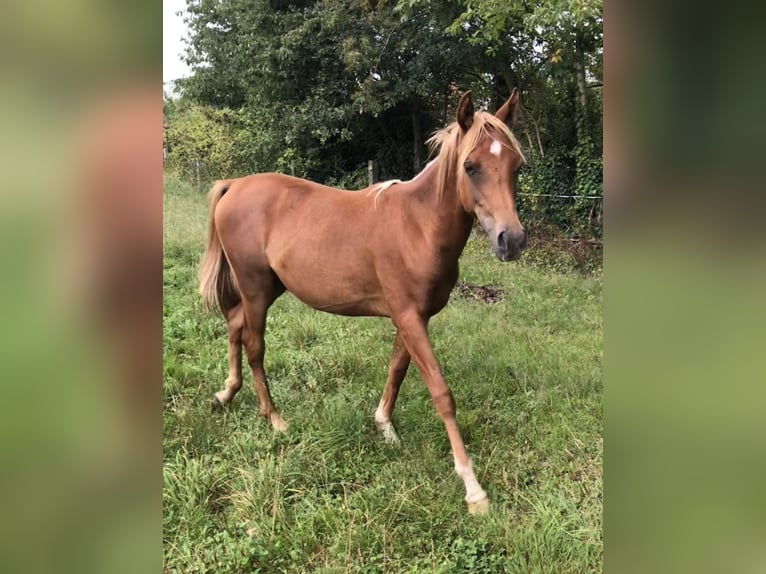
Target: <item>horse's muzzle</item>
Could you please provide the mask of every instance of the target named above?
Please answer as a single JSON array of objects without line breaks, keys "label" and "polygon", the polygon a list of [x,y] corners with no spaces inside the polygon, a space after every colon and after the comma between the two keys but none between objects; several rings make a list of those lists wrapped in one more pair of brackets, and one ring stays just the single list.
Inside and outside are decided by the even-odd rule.
[{"label": "horse's muzzle", "polygon": [[508,229],[503,229],[498,233],[493,242],[493,249],[497,257],[502,261],[512,261],[520,258],[527,244],[527,237],[526,232],[522,229],[514,232]]}]

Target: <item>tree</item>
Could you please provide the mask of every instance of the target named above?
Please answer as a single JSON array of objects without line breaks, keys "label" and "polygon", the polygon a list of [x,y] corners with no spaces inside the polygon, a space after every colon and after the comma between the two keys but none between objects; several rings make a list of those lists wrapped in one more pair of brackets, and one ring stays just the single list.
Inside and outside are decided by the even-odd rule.
[{"label": "tree", "polygon": [[[251,171],[277,170],[333,184],[355,186],[364,183],[367,160],[378,159],[383,177],[409,177],[426,162],[424,143],[432,131],[451,121],[459,92],[471,90],[475,100],[494,110],[514,86],[521,89],[525,111],[519,132],[530,163],[525,179],[536,192],[585,196],[600,194],[601,115],[601,83],[602,4],[600,0],[554,0],[550,1],[486,0],[479,3],[457,0],[188,0],[189,37],[187,59],[194,73],[179,84],[182,100],[225,113],[222,117],[206,111],[207,117],[229,122],[237,150],[238,166]],[[557,200],[538,204],[561,225],[571,226],[571,218],[582,220],[585,203]]]}]

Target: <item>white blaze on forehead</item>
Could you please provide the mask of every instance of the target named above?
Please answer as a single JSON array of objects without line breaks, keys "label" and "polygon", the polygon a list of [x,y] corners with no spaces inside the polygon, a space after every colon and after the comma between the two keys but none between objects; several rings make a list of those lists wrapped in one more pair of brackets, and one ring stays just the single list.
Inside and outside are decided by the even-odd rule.
[{"label": "white blaze on forehead", "polygon": [[490,147],[490,153],[498,157],[500,156],[502,149],[502,144],[496,140],[493,140],[493,141]]}]

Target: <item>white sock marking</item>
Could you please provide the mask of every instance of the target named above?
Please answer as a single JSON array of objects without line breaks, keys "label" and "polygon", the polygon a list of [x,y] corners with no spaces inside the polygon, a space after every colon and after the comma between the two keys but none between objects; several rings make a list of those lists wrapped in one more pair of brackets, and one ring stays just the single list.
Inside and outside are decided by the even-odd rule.
[{"label": "white sock marking", "polygon": [[473,471],[472,463],[469,461],[468,465],[464,467],[459,465],[457,461],[455,461],[455,469],[457,474],[463,479],[466,490],[466,494],[465,499],[467,503],[474,503],[483,500],[487,498],[486,492],[482,489],[477,480]]},{"label": "white sock marking", "polygon": [[375,413],[375,420],[377,428],[383,433],[384,440],[389,444],[396,444],[400,443],[400,440],[393,425],[390,420],[384,417],[380,405]]}]

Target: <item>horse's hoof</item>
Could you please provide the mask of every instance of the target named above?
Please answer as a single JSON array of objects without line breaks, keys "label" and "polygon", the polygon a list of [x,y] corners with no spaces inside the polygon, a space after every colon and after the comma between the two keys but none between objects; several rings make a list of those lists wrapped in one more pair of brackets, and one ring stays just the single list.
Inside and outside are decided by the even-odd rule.
[{"label": "horse's hoof", "polygon": [[468,512],[473,515],[486,515],[489,511],[489,502],[488,498],[484,498],[480,500],[475,502],[468,502]]},{"label": "horse's hoof", "polygon": [[398,435],[393,426],[389,422],[389,425],[383,428],[382,431],[385,442],[390,445],[400,445],[401,443],[400,437]]},{"label": "horse's hoof", "polygon": [[211,410],[213,412],[215,412],[223,410],[224,406],[225,406],[218,397],[219,396],[214,395],[210,402]]},{"label": "horse's hoof", "polygon": [[273,412],[270,416],[270,421],[274,430],[277,432],[283,433],[287,431],[288,426],[286,422],[282,418],[279,414]]},{"label": "horse's hoof", "polygon": [[379,432],[381,432],[383,436],[385,442],[390,445],[397,445],[401,444],[400,439],[392,423],[389,421],[380,422],[376,420],[376,426]]}]

